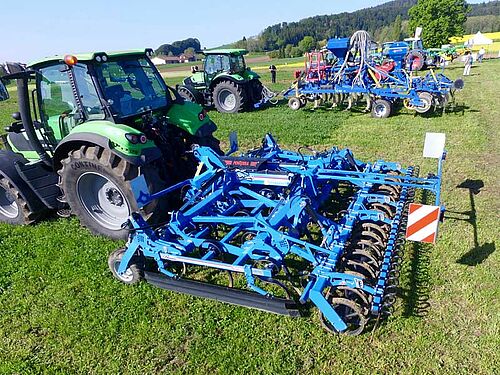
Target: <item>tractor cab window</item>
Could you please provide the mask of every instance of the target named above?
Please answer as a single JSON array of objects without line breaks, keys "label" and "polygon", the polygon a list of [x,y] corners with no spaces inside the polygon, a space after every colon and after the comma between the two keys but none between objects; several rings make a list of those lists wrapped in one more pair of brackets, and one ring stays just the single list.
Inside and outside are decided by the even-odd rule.
[{"label": "tractor cab window", "polygon": [[237,56],[231,56],[231,70],[235,72],[240,72],[245,70],[246,68],[245,61],[243,57],[244,56],[239,55]]},{"label": "tractor cab window", "polygon": [[102,104],[100,101],[98,94],[91,77],[88,72],[87,66],[79,64],[73,67],[73,74],[78,90],[79,98],[86,116],[88,120],[101,120],[105,118]]},{"label": "tractor cab window", "polygon": [[110,106],[114,114],[120,117],[129,117],[150,110],[158,109],[168,105],[167,92],[166,86],[161,77],[145,58],[132,58],[124,60],[109,61],[95,66],[96,73],[106,101]]},{"label": "tractor cab window", "polygon": [[40,69],[41,77],[41,95],[43,112],[48,118],[65,114],[76,113],[77,109],[77,105],[73,93],[67,72],[62,70],[66,67],[61,64]]},{"label": "tractor cab window", "polygon": [[57,139],[64,137],[69,131],[67,123],[78,111],[76,100],[74,96],[65,64],[59,64],[40,69],[41,76],[40,81],[40,92],[42,119],[49,127],[53,129]]},{"label": "tractor cab window", "polygon": [[206,73],[210,75],[218,72],[225,71],[231,71],[231,64],[230,57],[226,55],[208,55],[205,60],[204,69]]}]

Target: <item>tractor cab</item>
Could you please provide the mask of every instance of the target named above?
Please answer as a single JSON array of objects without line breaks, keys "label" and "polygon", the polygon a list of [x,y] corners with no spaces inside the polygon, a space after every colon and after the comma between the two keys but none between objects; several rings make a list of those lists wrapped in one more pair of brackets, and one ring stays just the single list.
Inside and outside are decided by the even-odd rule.
[{"label": "tractor cab", "polygon": [[[19,111],[13,114],[14,121],[0,137],[4,149],[0,152],[0,222],[27,224],[47,210],[56,210],[66,216],[73,213],[80,217],[82,223],[96,233],[115,238],[125,238],[127,230],[122,225],[135,208],[129,180],[143,173],[149,184],[157,185],[162,181],[175,181],[191,177],[197,167],[189,154],[194,144],[209,146],[220,153],[219,143],[213,136],[216,127],[199,104],[186,102],[165,84],[160,74],[150,60],[152,49],[108,53],[102,52],[50,57],[26,65],[6,63],[4,81],[0,86],[0,99],[7,99],[9,94],[5,87],[7,80],[16,82]],[[6,202],[17,207],[16,214],[9,216]],[[23,201],[12,201],[12,197],[19,197]]]}]

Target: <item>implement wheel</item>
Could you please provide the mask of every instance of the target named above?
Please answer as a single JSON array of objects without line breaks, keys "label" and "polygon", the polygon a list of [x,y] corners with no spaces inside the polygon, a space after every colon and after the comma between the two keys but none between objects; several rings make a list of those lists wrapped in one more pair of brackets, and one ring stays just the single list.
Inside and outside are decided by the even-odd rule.
[{"label": "implement wheel", "polygon": [[143,277],[143,273],[139,266],[132,262],[123,274],[118,274],[118,270],[120,266],[121,261],[125,252],[125,249],[119,249],[110,254],[108,261],[108,266],[112,273],[115,278],[122,282],[126,284],[134,284],[140,281]]},{"label": "implement wheel", "polygon": [[242,86],[230,81],[222,81],[216,85],[213,91],[213,101],[216,108],[219,112],[224,113],[234,113],[241,112],[245,108],[246,100],[245,92]]},{"label": "implement wheel", "polygon": [[372,107],[372,112],[371,110],[372,117],[377,118],[386,118],[390,116],[392,111],[392,104],[388,100],[382,99],[377,99],[373,102]]},{"label": "implement wheel", "polygon": [[302,107],[302,103],[300,99],[296,97],[293,97],[289,99],[288,104],[289,108],[295,111],[300,109]]},{"label": "implement wheel", "polygon": [[419,92],[418,95],[422,103],[423,104],[419,106],[415,106],[414,109],[417,113],[423,114],[428,112],[431,110],[433,102],[433,97],[430,93],[426,92]]}]

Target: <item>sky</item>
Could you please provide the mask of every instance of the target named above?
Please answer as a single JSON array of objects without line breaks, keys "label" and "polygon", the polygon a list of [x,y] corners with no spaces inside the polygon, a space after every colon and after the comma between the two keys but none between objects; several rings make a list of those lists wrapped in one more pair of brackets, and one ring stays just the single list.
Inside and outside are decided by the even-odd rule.
[{"label": "sky", "polygon": [[3,2],[1,7],[0,62],[7,61],[26,62],[51,55],[95,51],[108,51],[150,47],[157,48],[162,44],[193,37],[199,38],[203,47],[211,48],[238,40],[242,38],[256,35],[266,27],[277,23],[296,21],[310,16],[348,12],[381,4],[386,0],[322,0],[310,2],[302,0],[240,0],[240,6],[235,6],[236,1],[206,0],[87,0],[74,1],[68,0],[15,0]]}]

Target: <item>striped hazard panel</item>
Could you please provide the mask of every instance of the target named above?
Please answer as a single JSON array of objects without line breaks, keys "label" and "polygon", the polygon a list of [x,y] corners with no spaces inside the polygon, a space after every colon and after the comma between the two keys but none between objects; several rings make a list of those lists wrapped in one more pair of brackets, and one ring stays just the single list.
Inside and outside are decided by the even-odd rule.
[{"label": "striped hazard panel", "polygon": [[407,223],[406,237],[408,240],[427,243],[435,243],[436,241],[438,227],[440,215],[440,206],[434,206],[411,203],[409,207],[408,224]]}]

